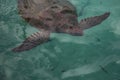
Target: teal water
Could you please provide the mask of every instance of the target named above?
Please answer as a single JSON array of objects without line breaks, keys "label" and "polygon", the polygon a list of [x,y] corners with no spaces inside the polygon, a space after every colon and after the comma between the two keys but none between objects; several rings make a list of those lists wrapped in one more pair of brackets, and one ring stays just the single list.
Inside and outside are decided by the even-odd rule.
[{"label": "teal water", "polygon": [[32,27],[21,18],[17,12],[17,0],[0,0],[0,80],[120,80],[120,4],[120,0],[70,0],[70,2],[74,4],[77,9],[78,14],[79,16],[78,20],[88,17],[102,14],[107,11],[111,12],[111,13],[110,17],[101,24],[93,28],[84,31],[84,36],[77,37],[68,35],[66,34],[56,34],[54,33],[51,35],[52,41],[41,45],[29,51],[24,52],[20,53],[14,53],[10,50],[17,45],[18,45],[28,36],[33,33],[37,31],[36,29]]}]

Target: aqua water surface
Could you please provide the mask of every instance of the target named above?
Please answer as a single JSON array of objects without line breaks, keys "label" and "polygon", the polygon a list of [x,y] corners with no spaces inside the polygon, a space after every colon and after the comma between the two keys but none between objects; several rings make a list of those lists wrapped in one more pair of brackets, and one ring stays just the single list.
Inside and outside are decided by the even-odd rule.
[{"label": "aqua water surface", "polygon": [[52,41],[41,45],[31,50],[20,53],[15,53],[11,51],[12,48],[18,45],[28,36],[37,31],[37,29],[36,29],[23,20],[19,15],[17,9],[17,0],[0,0],[0,80],[120,80],[120,5],[120,1],[118,0],[70,0],[71,3],[76,7],[78,15],[79,15],[78,20],[89,17],[102,14],[106,12],[110,12],[111,13],[110,17],[101,24],[94,27],[85,31],[84,32],[84,36],[73,36],[66,34],[60,34],[52,33],[51,37]]}]

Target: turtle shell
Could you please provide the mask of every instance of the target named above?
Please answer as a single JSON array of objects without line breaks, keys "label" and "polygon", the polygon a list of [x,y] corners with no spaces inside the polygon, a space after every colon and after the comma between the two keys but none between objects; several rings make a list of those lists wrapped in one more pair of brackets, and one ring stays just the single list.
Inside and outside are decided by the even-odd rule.
[{"label": "turtle shell", "polygon": [[[18,0],[18,6],[19,14],[28,22],[35,27],[41,29],[41,28],[43,29],[52,30],[54,31],[56,27],[60,26],[58,25],[64,25],[67,21],[68,23],[71,22],[70,24],[73,23],[77,25],[77,17],[73,17],[76,16],[77,16],[75,7],[68,1],[66,0]],[[68,19],[71,19],[75,22],[73,22]],[[62,23],[65,22],[64,24]]]}]

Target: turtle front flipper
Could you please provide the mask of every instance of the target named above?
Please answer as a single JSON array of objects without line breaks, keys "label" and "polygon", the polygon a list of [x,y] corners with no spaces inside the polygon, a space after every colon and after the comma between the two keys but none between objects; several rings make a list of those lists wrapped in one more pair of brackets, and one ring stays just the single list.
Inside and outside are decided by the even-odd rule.
[{"label": "turtle front flipper", "polygon": [[40,31],[42,32],[37,32],[33,34],[25,40],[22,44],[17,47],[12,49],[13,52],[20,52],[29,50],[41,44],[49,41],[50,37],[50,32],[48,31]]},{"label": "turtle front flipper", "polygon": [[89,17],[91,18],[82,19],[79,24],[79,25],[82,30],[90,28],[97,25],[101,23],[106,19],[109,17],[110,13],[111,12],[107,12],[99,16]]}]

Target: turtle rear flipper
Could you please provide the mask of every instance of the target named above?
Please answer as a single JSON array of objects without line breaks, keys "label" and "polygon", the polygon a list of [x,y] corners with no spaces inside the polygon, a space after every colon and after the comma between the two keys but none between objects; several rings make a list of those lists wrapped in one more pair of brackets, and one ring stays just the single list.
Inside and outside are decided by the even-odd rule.
[{"label": "turtle rear flipper", "polygon": [[39,32],[33,34],[25,40],[22,44],[17,47],[12,49],[13,52],[20,52],[29,50],[43,43],[48,42],[50,38],[49,39],[50,35],[50,32],[46,31],[43,32],[43,31]]},{"label": "turtle rear flipper", "polygon": [[106,19],[109,17],[110,13],[111,12],[107,12],[99,16],[89,17],[91,18],[82,19],[79,24],[79,25],[82,30],[90,28],[97,25],[101,23]]}]

